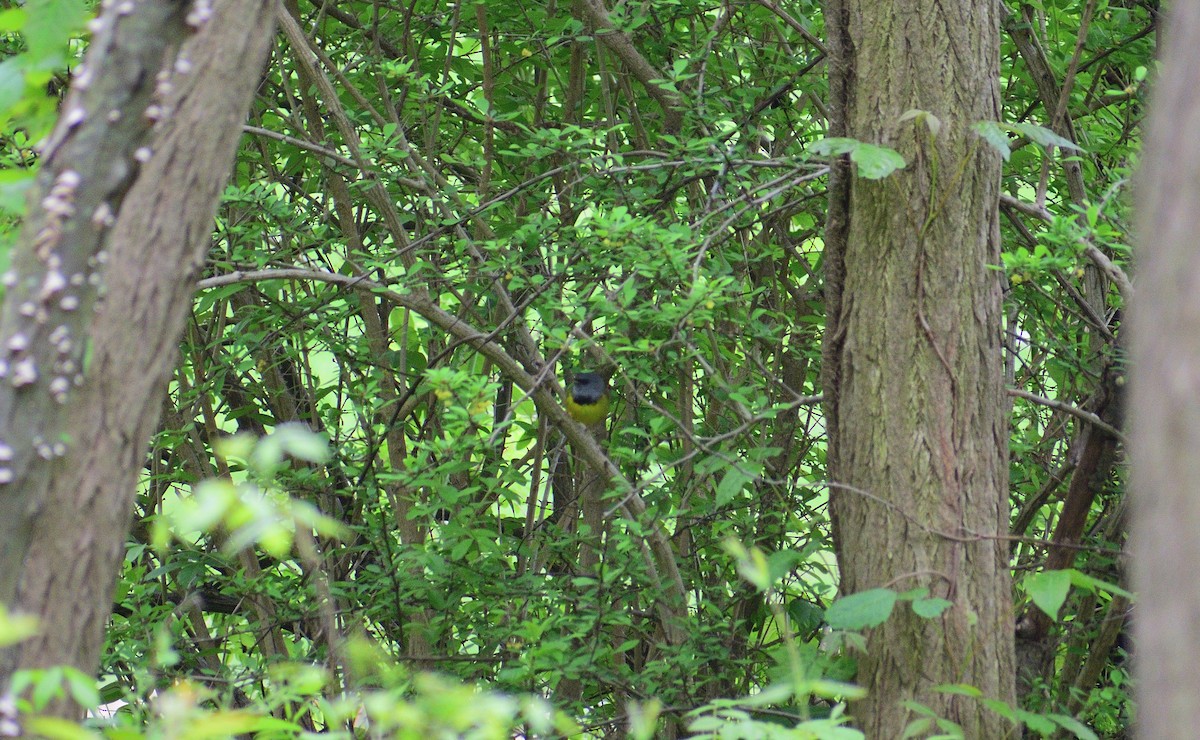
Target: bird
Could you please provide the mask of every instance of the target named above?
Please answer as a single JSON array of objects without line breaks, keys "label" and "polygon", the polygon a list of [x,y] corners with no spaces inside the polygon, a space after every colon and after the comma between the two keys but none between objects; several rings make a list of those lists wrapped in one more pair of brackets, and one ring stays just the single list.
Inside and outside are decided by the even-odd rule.
[{"label": "bird", "polygon": [[576,374],[568,392],[565,405],[570,416],[577,421],[589,426],[603,422],[610,408],[610,398],[606,377],[597,372],[582,372]]}]

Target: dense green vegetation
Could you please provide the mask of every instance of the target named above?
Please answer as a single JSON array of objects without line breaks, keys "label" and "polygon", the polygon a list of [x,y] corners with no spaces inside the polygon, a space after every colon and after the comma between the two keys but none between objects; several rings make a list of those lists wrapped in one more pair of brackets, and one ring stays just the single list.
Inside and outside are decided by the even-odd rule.
[{"label": "dense green vegetation", "polygon": [[[842,701],[853,698],[860,634],[901,608],[934,619],[950,604],[900,580],[840,601],[828,523],[820,376],[824,320],[822,243],[829,158],[851,150],[860,177],[884,178],[902,161],[889,149],[826,139],[829,90],[818,2],[613,4],[606,17],[655,75],[643,76],[600,21],[598,3],[305,3],[292,3],[250,114],[233,178],[225,192],[175,378],[143,476],[100,673],[100,696],[89,698],[87,677],[29,674],[31,712],[66,684],[86,703],[123,701],[112,736],[173,736],[185,726],[216,736],[257,731],[274,738],[321,730],[412,737],[610,736],[622,728],[635,736],[854,737]],[[1128,190],[1157,30],[1157,4],[1052,2],[1010,7],[1001,49],[1002,120],[978,126],[979,144],[1004,150],[1002,226],[1006,364],[1011,405],[1011,532],[1023,706],[991,706],[1037,733],[1121,738],[1132,719],[1122,630],[1126,618],[1119,338],[1130,213]],[[70,84],[60,62],[36,43],[39,14],[69,13],[73,3],[49,1],[3,11],[6,194],[37,158],[30,144],[47,132],[46,106]],[[594,503],[589,458],[530,388],[558,393],[565,376],[585,369],[612,373],[614,408],[599,440],[621,477]],[[913,735],[956,734],[952,723],[912,707]],[[19,199],[8,194],[5,226],[14,241]],[[937,111],[908,114],[937,136]]]}]

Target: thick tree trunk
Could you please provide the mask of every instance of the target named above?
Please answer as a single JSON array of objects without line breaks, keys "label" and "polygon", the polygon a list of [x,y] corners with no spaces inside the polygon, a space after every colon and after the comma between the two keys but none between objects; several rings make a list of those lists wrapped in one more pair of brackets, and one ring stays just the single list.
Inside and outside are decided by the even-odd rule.
[{"label": "thick tree trunk", "polygon": [[[998,220],[999,156],[970,131],[972,123],[999,119],[997,6],[989,0],[874,2],[870,0],[835,0],[827,5],[834,105],[831,133],[898,149],[906,158],[908,168],[877,182],[854,177],[843,161],[834,170],[826,247],[828,325],[824,361],[833,525],[844,594],[882,586],[902,590],[921,587],[954,603],[939,619],[922,619],[902,605],[884,625],[871,631],[857,678],[870,695],[853,709],[868,737],[900,737],[913,715],[900,702],[914,700],[962,726],[967,738],[1000,738],[1010,734],[1010,725],[972,699],[936,692],[937,683],[967,683],[991,699],[1014,700],[1013,621],[1006,546],[993,536],[1007,532],[1007,429],[1002,379],[1000,285]],[[908,115],[915,108],[936,117]]]},{"label": "thick tree trunk", "polygon": [[1199,680],[1196,667],[1200,657],[1200,585],[1195,572],[1200,559],[1200,349],[1200,252],[1196,245],[1200,224],[1200,144],[1195,137],[1200,124],[1200,96],[1193,54],[1200,41],[1200,4],[1185,2],[1175,4],[1167,33],[1162,76],[1156,87],[1141,178],[1139,281],[1130,320],[1134,371],[1130,406],[1133,509],[1132,543],[1134,584],[1139,596],[1134,619],[1140,738],[1194,737],[1200,724]]},{"label": "thick tree trunk", "polygon": [[114,11],[99,19],[88,54],[75,75],[75,87],[65,101],[59,123],[42,152],[39,173],[12,268],[4,276],[4,308],[0,316],[0,466],[0,603],[12,605],[37,511],[44,504],[49,476],[55,464],[70,464],[64,433],[65,405],[74,399],[86,347],[84,340],[99,290],[99,255],[106,254],[110,226],[125,201],[140,166],[137,154],[149,140],[153,121],[144,114],[152,106],[162,108],[152,80],[169,65],[188,30],[183,5],[171,2],[144,2],[123,17]]},{"label": "thick tree trunk", "polygon": [[[94,228],[107,234],[91,261],[106,294],[97,304],[87,337],[90,353],[82,387],[71,389],[56,424],[69,441],[55,453],[37,487],[25,492],[42,504],[22,564],[15,606],[41,619],[41,634],[6,654],[0,677],[6,681],[14,665],[24,668],[69,664],[89,673],[96,669],[134,498],[136,476],[143,465],[147,442],[158,420],[165,388],[178,360],[176,346],[189,310],[195,279],[208,249],[216,203],[230,171],[243,122],[271,42],[274,5],[270,0],[219,0],[182,9],[187,18],[176,19],[182,36],[185,23],[200,30],[183,44],[178,57],[160,50],[168,76],[136,75],[127,84],[156,91],[151,110],[128,113],[151,120],[162,117],[150,147],[123,161],[101,161],[76,173],[82,185],[120,164],[133,167],[136,176],[122,204],[100,215],[86,214]],[[16,429],[24,420],[12,413],[3,422]],[[121,9],[107,14],[117,23],[126,23]],[[99,79],[111,70],[93,67],[89,71]],[[62,125],[66,147],[71,145],[71,129]],[[57,395],[52,384],[38,392]],[[53,384],[53,374],[38,383]],[[144,31],[150,37],[162,30]]]}]

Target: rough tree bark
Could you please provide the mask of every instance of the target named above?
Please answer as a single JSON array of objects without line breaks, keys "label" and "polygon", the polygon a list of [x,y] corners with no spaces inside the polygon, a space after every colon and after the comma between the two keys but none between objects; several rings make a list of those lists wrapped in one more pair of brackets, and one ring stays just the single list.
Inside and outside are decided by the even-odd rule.
[{"label": "rough tree bark", "polygon": [[75,73],[75,88],[64,103],[59,124],[43,149],[40,169],[19,247],[13,251],[13,268],[2,277],[6,288],[0,331],[4,349],[0,361],[0,501],[0,603],[12,604],[37,510],[41,506],[54,459],[65,455],[64,407],[79,381],[85,345],[83,341],[99,290],[98,254],[105,253],[107,232],[126,197],[140,167],[137,152],[148,141],[153,121],[143,113],[157,103],[154,78],[170,61],[187,32],[183,5],[146,2],[118,22],[98,22],[86,62]]},{"label": "rough tree bark", "polygon": [[1133,526],[1131,537],[1134,585],[1139,595],[1134,621],[1140,738],[1192,737],[1200,723],[1199,681],[1195,667],[1200,659],[1200,586],[1195,573],[1200,557],[1200,425],[1200,253],[1195,246],[1200,227],[1200,145],[1194,133],[1200,128],[1200,95],[1193,53],[1200,41],[1200,3],[1174,3],[1163,58],[1162,76],[1156,86],[1147,137],[1140,192],[1139,281],[1129,320],[1133,358],[1131,428]]},{"label": "rough tree bark", "polygon": [[[275,3],[270,0],[219,0],[188,5],[161,0],[145,0],[106,10],[82,70],[77,73],[44,165],[43,192],[37,205],[58,227],[29,230],[6,301],[2,335],[9,376],[0,419],[0,458],[11,456],[11,482],[1,496],[38,508],[31,527],[27,517],[19,527],[30,534],[5,552],[3,568],[18,564],[0,597],[41,620],[41,634],[2,655],[0,682],[7,683],[13,669],[69,664],[91,674],[96,668],[134,498],[136,478],[158,418],[199,269],[207,252],[217,200],[230,172],[242,125],[270,46]],[[28,355],[40,370],[27,382],[17,382],[18,366]],[[158,121],[146,147],[137,128]],[[78,330],[57,330],[65,316],[79,321]],[[13,337],[26,334],[29,350],[14,348]],[[93,85],[113,88],[104,97],[90,94]],[[68,716],[78,710],[64,705],[55,710]],[[90,302],[88,285],[104,295]],[[31,224],[47,219],[35,211]]]},{"label": "rough tree bark", "polygon": [[997,199],[1001,159],[969,129],[974,122],[998,119],[998,8],[991,0],[873,2],[869,0],[833,0],[825,7],[831,57],[832,134],[889,146],[902,152],[909,166],[879,182],[854,177],[845,161],[834,167],[826,240],[828,325],[824,361],[832,519],[844,594],[882,586],[903,590],[922,586],[954,603],[940,618],[927,620],[900,606],[885,624],[869,633],[867,653],[860,658],[858,680],[870,694],[853,709],[868,738],[900,737],[913,716],[900,702],[911,699],[960,724],[968,738],[1002,738],[1013,729],[974,700],[933,690],[938,683],[970,683],[991,698],[1014,701],[1013,620],[1006,548],[995,536],[1007,531],[1007,438],[1001,352],[1000,275],[987,266],[1000,264]]}]

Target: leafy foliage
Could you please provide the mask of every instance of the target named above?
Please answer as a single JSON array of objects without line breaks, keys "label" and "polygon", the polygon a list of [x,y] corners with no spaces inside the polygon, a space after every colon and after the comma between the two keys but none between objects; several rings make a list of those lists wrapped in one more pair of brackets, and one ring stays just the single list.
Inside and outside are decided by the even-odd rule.
[{"label": "leafy foliage", "polygon": [[[838,598],[829,531],[819,371],[824,316],[821,254],[826,158],[848,153],[861,177],[884,178],[906,163],[877,143],[824,138],[827,95],[819,4],[805,0],[718,7],[685,0],[613,6],[609,18],[660,76],[639,81],[590,22],[555,4],[305,3],[287,5],[311,36],[304,49],[282,37],[260,87],[234,177],[225,193],[176,380],[143,479],[102,667],[102,701],[123,703],[113,724],[153,733],[192,722],[212,733],[292,736],[370,722],[376,732],[408,736],[604,735],[625,724],[645,738],[666,727],[703,736],[847,738],[857,633],[886,621],[899,601],[933,621],[952,604],[921,589],[900,593],[887,586]],[[1049,660],[1027,668],[1024,708],[991,707],[1039,732],[1120,734],[1129,717],[1121,651],[1112,638],[1097,662],[1084,649],[1129,607],[1107,589],[1077,588],[1084,578],[1120,585],[1124,480],[1115,448],[1085,472],[1075,451],[1102,435],[1074,407],[1113,421],[1120,384],[1120,269],[1128,257],[1127,176],[1135,162],[1155,17],[1145,5],[1103,5],[1085,25],[1076,3],[1046,3],[1010,19],[1002,53],[1003,121],[966,123],[1006,158],[1003,207],[1007,377],[1017,396],[1011,424],[1014,571],[1039,621]],[[30,143],[47,131],[46,102],[29,92],[50,83],[78,6],[56,0],[0,12],[7,56],[0,69],[6,167],[32,167]],[[588,471],[531,392],[481,347],[488,342],[546,389],[579,368],[613,371],[607,453],[628,486],[609,486],[599,530],[580,508]],[[1020,34],[1035,34],[1062,96],[1048,105]],[[672,613],[671,571],[653,551],[656,536],[669,541],[687,603]],[[954,728],[916,706],[912,736]],[[29,677],[36,707],[64,676]],[[1064,500],[1087,495],[1080,521],[1064,523]],[[454,335],[419,306],[434,306],[466,329]],[[916,110],[931,136],[949,122]],[[673,112],[656,85],[685,101]],[[1065,563],[1047,558],[1079,542]]]}]

